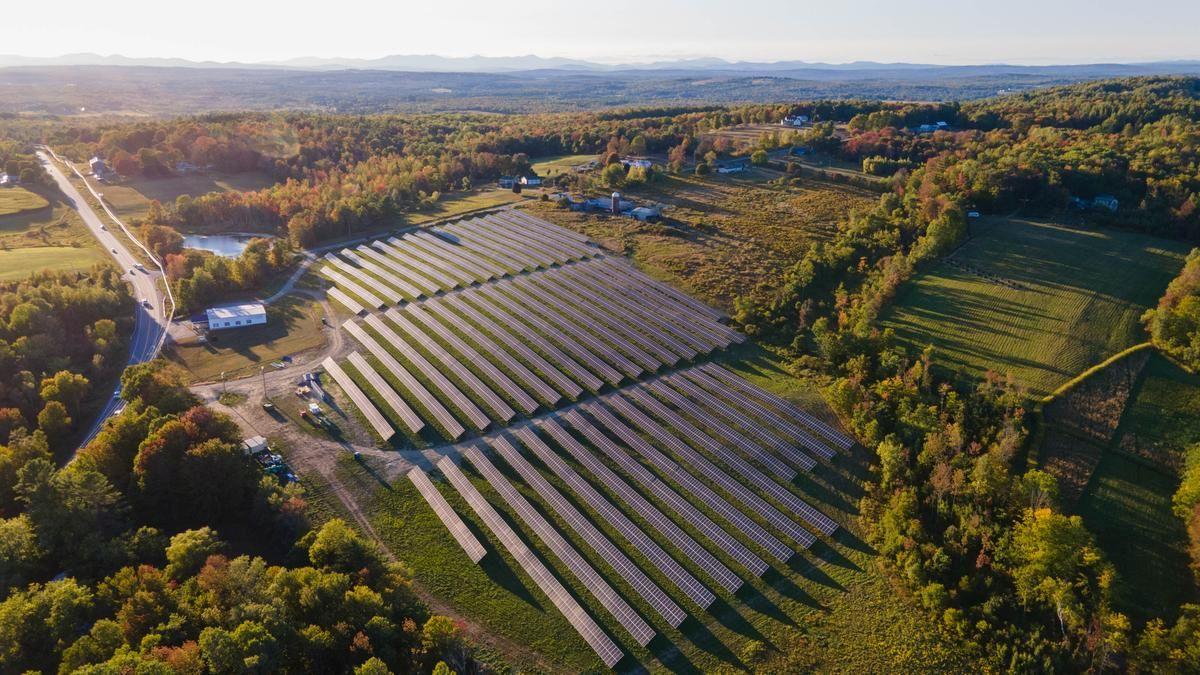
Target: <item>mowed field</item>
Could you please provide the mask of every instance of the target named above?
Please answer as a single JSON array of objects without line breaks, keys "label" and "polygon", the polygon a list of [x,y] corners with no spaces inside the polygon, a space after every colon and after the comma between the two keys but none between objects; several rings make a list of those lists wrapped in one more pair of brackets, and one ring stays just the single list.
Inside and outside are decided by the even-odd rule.
[{"label": "mowed field", "polygon": [[633,199],[663,204],[668,222],[650,225],[630,218],[575,213],[540,204],[534,210],[540,217],[585,234],[608,247],[628,254],[643,270],[725,310],[731,309],[734,297],[749,294],[796,262],[813,242],[828,238],[852,209],[869,205],[878,197],[859,188],[807,180],[801,187],[778,187],[747,178],[670,176],[650,187],[631,193]]},{"label": "mowed field", "polygon": [[980,232],[952,256],[909,284],[883,323],[916,350],[934,344],[938,361],[973,379],[990,371],[1010,375],[1033,395],[1044,395],[1084,369],[1146,338],[1138,320],[1146,309],[1153,306],[1184,261],[1186,245],[1130,232],[1082,230],[1031,220],[995,218],[981,224]]},{"label": "mowed field", "polygon": [[85,270],[109,259],[106,255],[96,247],[84,247],[39,246],[12,250],[0,250],[0,282],[23,278],[32,273],[44,270],[59,271]]},{"label": "mowed field", "polygon": [[[43,269],[58,271],[85,270],[107,258],[76,212],[62,200],[55,190],[35,188],[26,194],[36,198],[41,207],[0,216],[0,279],[7,280],[22,278]],[[11,194],[11,190],[0,190],[0,197]]]},{"label": "mowed field", "polygon": [[120,218],[143,218],[149,210],[151,201],[156,200],[165,205],[174,202],[178,196],[185,195],[196,197],[212,192],[235,191],[253,191],[268,187],[274,183],[270,176],[257,172],[245,172],[234,174],[199,174],[161,178],[132,178],[117,184],[97,186],[97,190],[103,193],[106,201]]},{"label": "mowed field", "polygon": [[600,159],[597,154],[578,154],[576,155],[565,155],[540,158],[532,164],[533,171],[538,175],[544,177],[552,177],[565,172],[571,172],[576,166]]},{"label": "mowed field", "polygon": [[0,188],[0,217],[48,207],[49,202],[39,194],[19,187]]}]

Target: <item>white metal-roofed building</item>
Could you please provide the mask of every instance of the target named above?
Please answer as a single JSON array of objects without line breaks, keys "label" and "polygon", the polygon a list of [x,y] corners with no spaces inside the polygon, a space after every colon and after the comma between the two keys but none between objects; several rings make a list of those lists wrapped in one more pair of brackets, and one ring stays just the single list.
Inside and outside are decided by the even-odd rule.
[{"label": "white metal-roofed building", "polygon": [[215,330],[265,324],[267,320],[265,306],[260,303],[245,304],[211,308],[206,311],[209,331]]}]

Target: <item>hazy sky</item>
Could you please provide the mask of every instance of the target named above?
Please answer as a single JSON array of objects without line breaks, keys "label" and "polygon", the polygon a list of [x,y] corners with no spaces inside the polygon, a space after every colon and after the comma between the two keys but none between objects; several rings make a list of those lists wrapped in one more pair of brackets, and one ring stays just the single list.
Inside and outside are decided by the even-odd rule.
[{"label": "hazy sky", "polygon": [[84,51],[131,56],[170,56],[201,60],[249,61],[308,56],[376,57],[391,54],[419,54],[508,56],[530,54],[616,61],[703,56],[758,60],[797,59],[836,62],[862,60],[949,63],[1065,63],[1200,58],[1200,0],[964,0],[935,2],[924,0],[613,0],[598,1],[486,0],[321,0],[206,0],[199,2],[108,0],[42,2],[23,0],[7,3],[0,12],[0,53],[45,56]]}]

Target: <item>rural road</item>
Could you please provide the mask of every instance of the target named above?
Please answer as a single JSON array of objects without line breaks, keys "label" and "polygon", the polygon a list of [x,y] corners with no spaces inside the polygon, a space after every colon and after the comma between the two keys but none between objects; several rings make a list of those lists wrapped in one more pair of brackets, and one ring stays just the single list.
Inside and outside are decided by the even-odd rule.
[{"label": "rural road", "polygon": [[[109,231],[97,214],[46,151],[38,150],[38,157],[59,188],[101,245],[115,261],[133,287],[133,295],[138,301],[135,310],[135,327],[131,337],[128,365],[140,363],[154,359],[160,351],[170,319],[167,314],[170,302],[157,282],[161,272],[153,268],[141,270],[136,267],[140,262],[114,233]],[[124,401],[114,396],[110,398],[81,442],[81,447],[87,444],[98,432],[106,420],[119,411],[124,405]],[[142,303],[143,299],[149,302],[149,308]]]}]

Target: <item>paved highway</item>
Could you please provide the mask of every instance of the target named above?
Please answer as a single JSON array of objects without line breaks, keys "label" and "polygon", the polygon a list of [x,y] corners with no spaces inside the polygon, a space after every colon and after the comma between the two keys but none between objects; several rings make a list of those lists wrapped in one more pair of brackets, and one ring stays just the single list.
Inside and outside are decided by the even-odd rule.
[{"label": "paved highway", "polygon": [[[39,159],[95,237],[114,260],[133,287],[133,295],[138,302],[135,312],[135,325],[132,337],[128,365],[136,364],[154,359],[161,349],[169,322],[168,312],[172,311],[171,303],[160,286],[161,271],[154,266],[138,269],[140,261],[124,246],[124,241],[108,228],[45,150],[38,152]],[[80,445],[85,445],[95,436],[106,420],[124,407],[124,401],[113,395],[100,413]],[[110,212],[110,216],[121,226],[120,221]],[[94,196],[98,194],[88,185]]]}]

